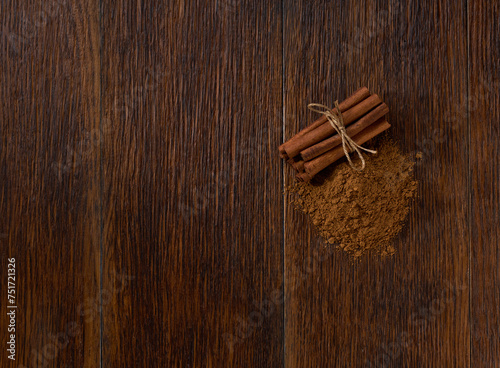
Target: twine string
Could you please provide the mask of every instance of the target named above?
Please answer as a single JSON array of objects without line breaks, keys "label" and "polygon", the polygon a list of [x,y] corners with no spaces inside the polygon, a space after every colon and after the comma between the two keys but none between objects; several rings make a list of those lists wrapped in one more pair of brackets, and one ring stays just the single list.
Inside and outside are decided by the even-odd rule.
[{"label": "twine string", "polygon": [[[376,155],[377,151],[368,149],[361,146],[356,143],[347,134],[342,115],[337,101],[335,101],[335,105],[336,111],[335,111],[324,105],[315,103],[308,104],[308,108],[312,111],[319,113],[325,116],[330,124],[336,131],[342,139],[342,147],[345,155],[351,167],[357,171],[362,171],[365,167],[365,160],[360,150]],[[349,152],[356,152],[361,160],[361,168],[356,168],[351,159]]]}]

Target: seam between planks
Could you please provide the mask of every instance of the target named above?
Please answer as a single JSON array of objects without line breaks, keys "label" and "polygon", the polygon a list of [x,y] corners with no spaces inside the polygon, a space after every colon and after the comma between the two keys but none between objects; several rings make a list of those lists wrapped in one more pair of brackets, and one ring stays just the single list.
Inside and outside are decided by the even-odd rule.
[{"label": "seam between planks", "polygon": [[470,65],[470,19],[469,21],[470,11],[469,6],[470,2],[469,0],[465,0],[466,4],[465,10],[466,12],[466,28],[467,36],[466,34],[467,62],[466,84],[467,92],[467,121],[468,155],[468,181],[467,185],[468,191],[468,208],[467,212],[468,228],[468,248],[469,258],[468,271],[469,293],[469,368],[471,368],[472,344],[472,276],[471,272],[472,258],[471,248],[472,234],[472,184],[471,161],[471,133],[470,110],[470,94],[471,90],[470,86],[471,82]]},{"label": "seam between planks", "polygon": [[[283,304],[282,309],[283,317],[282,338],[283,360],[283,367],[286,368],[286,293],[286,249],[285,245],[286,235],[286,199],[285,164],[284,160],[280,160],[282,165],[283,195],[283,209],[282,250],[283,264],[282,262],[283,269],[282,273],[283,277]],[[286,90],[285,81],[285,38],[284,34],[285,20],[285,13],[284,4],[285,0],[281,0],[282,21],[281,30],[282,35],[281,39],[282,43],[282,138],[281,143],[285,143],[286,125],[286,121],[285,88]]]},{"label": "seam between planks", "polygon": [[[100,189],[99,198],[100,198],[99,203],[100,238],[100,258],[99,267],[100,271],[99,280],[99,300],[101,308],[100,309],[99,358],[99,366],[103,367],[103,344],[104,324],[102,302],[103,280],[104,240],[103,238],[104,230],[103,203],[104,183],[103,172],[104,174],[103,165],[103,144],[101,144],[99,151],[99,185]],[[102,93],[102,68],[103,42],[102,15],[102,0],[98,0],[97,3],[98,8],[99,34],[99,80],[99,128],[100,134],[103,134],[102,123],[102,108],[103,104]]]}]

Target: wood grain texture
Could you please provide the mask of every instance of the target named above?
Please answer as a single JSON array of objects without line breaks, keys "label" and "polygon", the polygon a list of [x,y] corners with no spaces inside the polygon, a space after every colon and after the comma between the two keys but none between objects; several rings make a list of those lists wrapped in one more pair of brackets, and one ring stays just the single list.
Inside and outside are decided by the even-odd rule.
[{"label": "wood grain texture", "polygon": [[[113,289],[110,274],[117,272],[133,277],[126,288],[113,296],[103,310],[103,366],[172,367],[278,367],[283,365],[282,335],[283,307],[281,295],[283,219],[282,168],[275,149],[282,141],[282,90],[281,5],[264,2],[222,1],[211,4],[199,1],[168,1],[146,2],[104,0],[102,4],[103,46],[102,80],[103,123],[107,125],[103,149],[104,269],[103,289]],[[276,297],[277,304],[268,305]]]},{"label": "wood grain texture", "polygon": [[[475,0],[369,1],[272,1],[231,0],[203,1],[62,0],[0,1],[0,269],[6,270],[7,258],[15,257],[17,270],[17,359],[14,365],[0,353],[0,367],[500,367],[499,172],[500,7],[498,3]],[[406,227],[395,243],[397,255],[385,259],[369,256],[354,264],[347,256],[322,242],[305,216],[288,206],[282,183],[291,184],[294,172],[278,158],[278,145],[318,117],[307,110],[307,103],[340,101],[365,84],[390,106],[391,133],[406,153],[424,153],[414,170],[421,185]],[[6,274],[2,271],[0,313],[6,316]],[[6,347],[7,318],[0,318],[0,346]]]},{"label": "wood grain texture", "polygon": [[[1,301],[0,338],[2,347],[0,367],[98,367],[100,359],[100,333],[99,312],[95,303],[99,300],[99,241],[100,222],[99,157],[99,113],[100,107],[98,2],[91,0],[79,1],[77,5],[66,1],[9,1],[0,3],[2,34],[0,46],[0,117],[1,121],[0,174],[0,258],[2,273],[0,288]],[[17,279],[17,354],[15,362],[6,359],[6,273],[8,256],[16,259]]]},{"label": "wood grain texture", "polygon": [[500,139],[500,45],[498,37],[500,30],[500,7],[498,2],[486,2],[471,0],[469,6],[470,42],[470,91],[468,105],[471,128],[471,178],[472,190],[471,203],[472,209],[471,230],[471,312],[472,354],[471,359],[474,367],[500,367],[500,273],[498,269],[500,258],[499,244],[500,236],[499,226],[500,222],[500,151],[498,147]]},{"label": "wood grain texture", "polygon": [[[469,293],[468,168],[469,151],[467,118],[454,128],[445,120],[446,112],[467,105],[467,19],[465,2],[435,1],[406,2],[394,1],[344,1],[335,3],[298,1],[285,1],[284,45],[285,57],[285,111],[291,118],[286,130],[286,139],[316,117],[306,111],[307,102],[332,104],[335,99],[341,100],[361,86],[366,85],[390,106],[388,120],[392,125],[391,134],[407,152],[423,151],[425,158],[416,166],[416,176],[420,182],[419,194],[405,230],[396,242],[397,255],[387,259],[368,257],[353,265],[343,253],[337,252],[328,257],[314,255],[324,253],[325,245],[316,235],[306,217],[287,206],[285,234],[285,282],[286,286],[285,367],[361,367],[365,366],[410,367],[448,367],[468,366],[470,357]],[[292,181],[293,173],[287,169],[286,182]]]}]

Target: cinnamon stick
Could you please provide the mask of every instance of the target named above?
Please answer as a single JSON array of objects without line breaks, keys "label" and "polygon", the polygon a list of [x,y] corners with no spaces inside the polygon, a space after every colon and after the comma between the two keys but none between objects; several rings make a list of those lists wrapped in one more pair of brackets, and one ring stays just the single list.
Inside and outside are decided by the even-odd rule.
[{"label": "cinnamon stick", "polygon": [[[312,160],[304,163],[305,172],[297,174],[297,179],[301,181],[309,181],[319,172],[345,155],[342,147],[339,146]],[[356,143],[360,145],[371,139],[389,128],[390,124],[383,117],[356,135],[352,138]]]},{"label": "cinnamon stick", "polygon": [[[287,162],[289,164],[298,172],[300,172],[299,167],[299,165],[300,161],[296,161],[293,157],[292,159],[288,159]],[[303,171],[303,160],[301,165],[302,169],[302,173]]]},{"label": "cinnamon stick", "polygon": [[299,173],[303,173],[304,171],[304,161],[302,160],[296,161],[293,159],[288,159],[287,162],[295,171]]},{"label": "cinnamon stick", "polygon": [[296,163],[297,172],[298,171],[300,173],[305,172],[305,166],[304,168],[305,162],[302,160],[301,160]]},{"label": "cinnamon stick", "polygon": [[293,169],[299,173],[301,173],[305,172],[304,165],[305,162],[302,160],[296,161],[292,159],[289,159],[287,162],[291,165]]},{"label": "cinnamon stick", "polygon": [[[313,123],[307,127],[303,129],[289,140],[278,147],[281,157],[287,159],[290,157],[287,153],[287,149],[297,141],[301,139],[305,135],[311,131],[322,125],[327,121],[326,117],[322,116]],[[339,104],[340,111],[343,112],[348,110],[370,96],[370,92],[366,87],[362,87],[356,91],[349,97],[345,100]],[[333,110],[337,111],[335,108]]]},{"label": "cinnamon stick", "polygon": [[[389,112],[389,108],[384,102],[373,110],[346,129],[346,133],[351,138],[381,118]],[[340,135],[336,134],[330,138],[322,141],[300,152],[301,158],[305,161],[309,161],[318,156],[341,144],[342,140]]]},{"label": "cinnamon stick", "polygon": [[[320,126],[306,134],[299,139],[290,143],[289,147],[287,147],[286,152],[287,156],[291,158],[296,156],[303,150],[323,140],[336,133],[335,129],[331,125],[328,121],[327,121]],[[374,94],[359,103],[343,113],[343,117],[344,125],[346,126],[358,119],[382,103],[382,102],[378,95]]]}]

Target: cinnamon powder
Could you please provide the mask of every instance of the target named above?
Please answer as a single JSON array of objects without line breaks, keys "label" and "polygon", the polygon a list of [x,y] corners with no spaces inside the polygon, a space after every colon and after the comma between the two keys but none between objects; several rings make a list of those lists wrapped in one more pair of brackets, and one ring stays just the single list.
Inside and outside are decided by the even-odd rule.
[{"label": "cinnamon powder", "polygon": [[[396,252],[391,242],[401,230],[409,211],[411,202],[416,194],[417,184],[413,176],[413,163],[410,158],[404,156],[393,142],[385,140],[376,148],[378,153],[374,155],[366,155],[366,168],[360,172],[355,171],[345,162],[336,166],[331,174],[321,182],[297,183],[289,187],[289,191],[298,195],[292,197],[292,203],[299,209],[309,215],[319,234],[331,244],[335,244],[356,258],[368,252],[372,252],[382,255],[390,255]],[[359,160],[353,163],[359,164]]]}]

